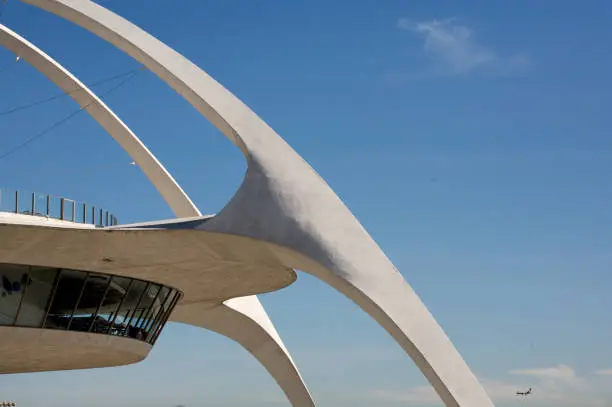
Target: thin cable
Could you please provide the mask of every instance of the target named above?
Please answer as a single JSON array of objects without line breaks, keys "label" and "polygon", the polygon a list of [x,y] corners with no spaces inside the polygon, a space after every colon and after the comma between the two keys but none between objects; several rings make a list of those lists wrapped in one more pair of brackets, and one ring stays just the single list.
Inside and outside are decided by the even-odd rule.
[{"label": "thin cable", "polygon": [[[95,102],[91,100],[91,102],[82,107],[55,123],[49,127],[10,150],[0,156],[0,161],[23,148],[47,134],[54,129],[58,127],[66,122],[71,119],[82,111],[86,109]],[[140,72],[134,72],[131,76],[127,77],[116,85],[110,88],[101,95],[108,94],[122,86],[139,73]]]},{"label": "thin cable", "polygon": [[[34,107],[47,103],[54,100],[59,99],[66,96],[71,95],[80,91],[86,91],[83,89],[80,88],[67,92],[60,93],[53,96],[42,99],[4,111],[0,111],[0,117],[4,116]],[[131,75],[138,72],[138,71],[146,69],[143,65],[141,67],[128,71],[100,80],[89,85],[90,88],[106,83],[119,78]],[[2,69],[0,69],[0,73],[2,73]]]}]

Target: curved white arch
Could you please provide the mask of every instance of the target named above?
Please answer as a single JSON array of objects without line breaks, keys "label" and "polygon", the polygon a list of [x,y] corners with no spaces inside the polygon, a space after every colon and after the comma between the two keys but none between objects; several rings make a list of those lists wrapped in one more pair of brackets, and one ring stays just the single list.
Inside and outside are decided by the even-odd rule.
[{"label": "curved white arch", "polygon": [[192,217],[201,215],[199,210],[171,175],[141,141],[117,115],[85,85],[61,65],[37,47],[4,25],[0,24],[0,45],[6,48],[26,61],[72,98],[98,122],[108,133],[134,160],[157,189],[173,211],[177,217]]},{"label": "curved white arch", "polygon": [[[178,307],[179,313],[184,315],[184,322],[211,330],[232,339],[240,344],[258,359],[273,377],[294,405],[308,407],[314,405],[312,398],[289,353],[256,295],[227,301],[222,304],[197,303]],[[29,63],[56,85],[67,93],[105,129],[136,162],[169,205],[177,217],[200,217],[201,213],[191,200],[165,168],[140,140],[116,114],[85,85],[60,64],[34,45],[4,25],[0,24],[0,45],[5,47]],[[197,314],[198,318],[194,320],[192,314]]]},{"label": "curved white arch", "polygon": [[27,3],[40,7],[80,25],[121,49],[142,63],[183,96],[244,152],[249,165],[246,177],[237,193],[217,217],[201,225],[202,229],[231,233],[267,241],[279,247],[277,254],[286,265],[314,274],[353,300],[383,326],[413,359],[447,406],[490,407],[493,403],[441,328],[412,289],[375,242],[331,189],[291,147],[251,110],[207,74],[180,54],[125,19],[88,0],[21,0]]}]

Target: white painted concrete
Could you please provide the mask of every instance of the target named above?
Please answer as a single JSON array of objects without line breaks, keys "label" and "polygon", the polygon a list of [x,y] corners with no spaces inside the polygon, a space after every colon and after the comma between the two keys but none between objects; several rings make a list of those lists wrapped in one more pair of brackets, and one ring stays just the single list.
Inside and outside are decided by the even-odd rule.
[{"label": "white painted concrete", "polygon": [[245,237],[213,232],[205,232],[193,229],[96,229],[0,223],[0,263],[34,265],[104,273],[135,278],[179,289],[185,294],[179,305],[190,310],[196,308],[205,309],[229,299],[278,290],[294,282],[296,278],[295,272],[280,261],[268,243]]},{"label": "white painted concrete", "polygon": [[[33,66],[59,87],[66,92],[100,124],[122,147],[140,167],[178,217],[198,217],[202,214],[182,189],[163,166],[130,129],[88,88],[60,64],[24,38],[8,28],[0,24],[0,45],[4,46]],[[198,305],[191,305],[194,310],[211,314],[198,321],[197,325],[229,337],[247,349],[252,349],[255,338],[265,339],[274,352],[254,355],[274,377],[290,400],[296,405],[310,406],[314,404],[307,388],[286,348],[259,300],[254,295],[237,300],[230,300],[213,308],[197,309]],[[32,217],[25,222],[30,223],[38,221]],[[279,366],[283,366],[279,374]]]},{"label": "white painted concrete", "polygon": [[199,216],[200,212],[187,195],[163,166],[140,140],[117,115],[85,85],[60,64],[33,44],[4,25],[0,24],[0,45],[8,49],[30,64],[57,86],[64,91],[92,116],[124,150],[128,153],[154,185],[171,208],[177,217]]},{"label": "white painted concrete", "polygon": [[243,151],[249,164],[246,178],[235,196],[219,215],[199,226],[200,230],[238,235],[268,242],[284,265],[314,274],[353,300],[384,327],[411,357],[427,378],[447,406],[488,407],[494,405],[446,335],[420,300],[382,251],[336,195],[314,170],[279,136],[251,110],[198,67],[181,55],[131,23],[89,0],[22,0],[65,18],[87,29],[113,44],[141,62],[182,95]]},{"label": "white painted concrete", "polygon": [[95,229],[95,226],[90,224],[75,223],[70,221],[62,220],[40,216],[36,216],[6,212],[0,212],[0,224],[16,224],[23,225],[46,226],[73,228]]}]

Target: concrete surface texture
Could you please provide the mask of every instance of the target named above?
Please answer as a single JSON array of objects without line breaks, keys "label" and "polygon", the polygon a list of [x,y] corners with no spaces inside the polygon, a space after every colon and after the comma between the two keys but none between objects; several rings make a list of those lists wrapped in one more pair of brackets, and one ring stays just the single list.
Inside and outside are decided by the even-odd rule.
[{"label": "concrete surface texture", "polygon": [[[94,368],[124,365],[138,362],[145,359],[152,346],[144,342],[122,337],[81,332],[13,327],[0,327],[0,370],[0,374],[31,372],[42,372],[50,370],[67,370],[81,368]],[[16,351],[15,344],[20,344]]]},{"label": "concrete surface texture", "polygon": [[[184,225],[186,229],[244,237],[265,242],[282,265],[314,274],[351,299],[376,320],[412,358],[447,406],[492,407],[492,402],[444,332],[402,276],[338,197],[312,168],[279,136],[249,108],[193,63],[152,36],[121,17],[88,0],[21,0],[70,20],[113,44],[139,61],[187,99],[190,103],[241,149],[248,162],[248,169],[244,182],[227,206],[216,216],[200,223],[192,221]],[[252,351],[257,358],[270,353],[264,344],[256,344]],[[305,397],[291,400],[294,405],[309,405]],[[198,323],[195,319],[184,318],[186,323]]]},{"label": "concrete surface texture", "polygon": [[0,224],[0,263],[13,264],[25,264],[103,273],[140,279],[179,289],[184,295],[180,303],[184,306],[206,302],[221,303],[227,299],[278,290],[296,281],[295,272],[283,264],[265,242],[235,235],[187,230],[158,229],[154,230],[124,229],[105,230],[101,228],[96,229],[40,226],[15,224]]},{"label": "concrete surface texture", "polygon": [[[177,217],[200,217],[201,213],[191,200],[169,173],[141,141],[113,111],[87,87],[59,63],[27,40],[0,23],[0,44],[8,49],[29,63],[70,96],[98,122],[121,146],[133,159],[160,193]],[[217,332],[234,340],[253,353],[281,386],[288,397],[298,405],[310,406],[314,404],[306,386],[281,339],[260,302],[254,295],[236,299],[230,299],[214,307],[198,304],[191,304],[189,310],[185,310],[186,305],[182,303],[181,308],[188,315],[192,312],[201,314],[195,325]],[[71,227],[82,227],[66,222],[37,219],[32,217],[22,217],[19,222]],[[257,351],[262,344],[275,351],[263,353]],[[9,214],[5,214],[9,221],[15,221]]]}]

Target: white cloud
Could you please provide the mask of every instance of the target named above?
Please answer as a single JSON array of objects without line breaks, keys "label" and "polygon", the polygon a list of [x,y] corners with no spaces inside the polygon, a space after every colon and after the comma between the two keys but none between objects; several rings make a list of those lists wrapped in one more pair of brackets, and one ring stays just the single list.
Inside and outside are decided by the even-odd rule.
[{"label": "white cloud", "polygon": [[440,399],[431,386],[419,386],[404,392],[384,389],[376,389],[371,391],[369,395],[374,399],[384,402],[401,403],[409,403],[407,402],[428,404],[435,403],[439,403]]},{"label": "white cloud", "polygon": [[[582,407],[612,407],[612,393],[606,383],[595,377],[581,377],[570,367],[566,365],[558,365],[553,367],[524,369],[508,371],[509,380],[494,380],[482,377],[481,382],[492,399],[501,405],[507,402],[516,401],[518,397],[516,391],[524,391],[529,387],[533,387],[533,393],[529,396],[530,406],[537,407],[567,407],[580,405]],[[410,402],[431,405],[441,405],[440,399],[431,386],[421,386],[405,391],[398,391],[378,389],[370,392],[370,397],[376,400],[393,404],[398,404]],[[597,372],[597,375],[607,375],[612,374],[612,370],[602,370]],[[510,380],[514,376],[516,380]]]},{"label": "white cloud", "polygon": [[[378,389],[369,393],[371,397],[381,401],[396,403],[409,402],[427,404],[440,404],[440,399],[432,386],[419,386],[404,392],[400,391],[393,391]],[[514,384],[507,383],[500,381],[483,379],[481,382],[492,399],[499,401],[507,400],[515,398],[515,393],[520,387]]]},{"label": "white cloud", "polygon": [[512,370],[508,373],[512,375],[531,377],[539,388],[537,399],[544,400],[561,400],[566,401],[575,397],[583,397],[584,393],[588,393],[591,384],[584,377],[579,377],[571,367],[562,364],[553,367],[543,368],[532,368],[528,369]]},{"label": "white cloud", "polygon": [[594,373],[601,376],[612,376],[612,369],[604,369],[602,370],[598,370]]},{"label": "white cloud", "polygon": [[515,383],[506,382],[498,380],[482,379],[481,381],[487,393],[493,400],[497,401],[512,400],[516,399],[516,392],[520,390],[524,391],[523,387]]},{"label": "white cloud", "polygon": [[509,374],[514,375],[532,376],[543,379],[550,379],[561,380],[565,381],[572,382],[578,379],[578,378],[574,370],[570,367],[566,365],[557,365],[557,366],[546,368],[537,368],[514,370],[509,371]]},{"label": "white cloud", "polygon": [[398,23],[398,28],[412,32],[420,36],[424,42],[423,46],[425,52],[434,62],[441,73],[453,75],[464,75],[479,71],[500,75],[512,75],[525,72],[531,64],[530,59],[525,54],[501,55],[493,49],[482,44],[477,41],[472,30],[464,25],[456,24],[454,19],[422,21],[416,22],[406,18],[401,18]]}]

